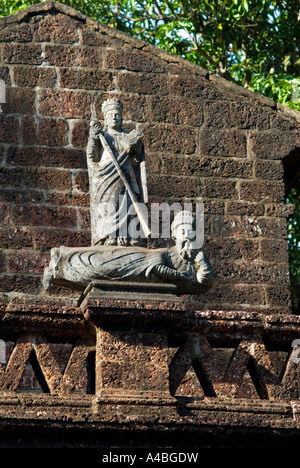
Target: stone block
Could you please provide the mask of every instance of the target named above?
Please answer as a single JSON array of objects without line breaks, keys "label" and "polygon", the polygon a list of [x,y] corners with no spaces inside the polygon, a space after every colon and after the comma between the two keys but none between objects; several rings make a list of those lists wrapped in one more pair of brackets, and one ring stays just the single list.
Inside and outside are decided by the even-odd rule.
[{"label": "stone block", "polygon": [[170,76],[170,91],[172,95],[181,96],[188,98],[197,98],[216,100],[225,100],[230,99],[230,95],[210,82],[206,79],[200,76],[179,76]]},{"label": "stone block", "polygon": [[243,158],[247,156],[247,144],[246,135],[242,131],[234,130],[222,130],[214,129],[202,128],[199,133],[199,148],[198,150],[201,155],[207,155],[222,156],[229,157],[227,156]]},{"label": "stone block", "polygon": [[9,143],[11,144],[18,143],[20,139],[20,131],[18,118],[15,116],[0,115],[0,139],[1,143]]},{"label": "stone block", "polygon": [[4,43],[1,48],[2,59],[4,63],[34,65],[41,65],[43,60],[42,55],[42,47],[38,44],[6,44]]},{"label": "stone block", "polygon": [[51,88],[55,87],[56,77],[56,72],[54,67],[37,67],[26,65],[17,65],[13,67],[13,73],[15,84],[21,88],[30,87],[34,88],[36,86]]},{"label": "stone block", "polygon": [[200,184],[198,178],[191,178],[176,176],[166,176],[149,174],[148,180],[148,184],[149,190],[152,195],[164,197],[169,197],[174,198],[178,193],[183,197],[198,197],[200,194]]},{"label": "stone block", "polygon": [[54,168],[35,168],[26,168],[25,173],[25,183],[27,187],[35,187],[40,189],[61,190],[71,190],[71,174],[69,170],[60,169]]},{"label": "stone block", "polygon": [[74,148],[81,148],[85,149],[87,145],[88,138],[89,132],[89,125],[88,121],[78,121],[73,124],[73,125],[71,129],[71,143]]},{"label": "stone block", "polygon": [[16,226],[55,226],[58,228],[77,228],[77,219],[76,210],[72,208],[56,207],[47,207],[40,205],[33,206],[27,205],[22,206],[16,206],[12,207],[12,220]]},{"label": "stone block", "polygon": [[7,114],[26,114],[33,115],[35,112],[35,91],[29,88],[11,87],[6,87],[6,103],[2,105],[2,110]]},{"label": "stone block", "polygon": [[167,79],[165,75],[160,74],[146,73],[128,73],[124,72],[118,74],[117,81],[117,85],[120,90],[124,92],[135,93],[146,95],[166,95],[168,91]]},{"label": "stone block", "polygon": [[106,68],[124,69],[137,72],[154,73],[161,73],[165,71],[165,67],[163,63],[158,60],[139,50],[137,51],[130,49],[126,50],[118,50],[110,49],[106,51],[105,64]]},{"label": "stone block", "polygon": [[237,199],[237,195],[238,193],[236,185],[236,181],[228,179],[223,180],[215,178],[201,178],[201,196],[211,198],[233,199]]},{"label": "stone block", "polygon": [[71,148],[51,148],[51,156],[50,158],[48,148],[34,146],[36,147],[19,147],[13,146],[8,149],[7,161],[10,166],[38,166],[72,168],[84,168],[86,165],[86,156],[85,151]]},{"label": "stone block", "polygon": [[67,145],[68,141],[68,127],[67,123],[64,119],[60,118],[56,119],[48,118],[42,118],[38,121],[37,132],[38,140],[38,144],[52,147],[53,146],[59,147]]},{"label": "stone block", "polygon": [[167,125],[156,125],[154,126],[147,126],[144,130],[144,141],[146,150],[151,152],[191,154],[195,152],[196,148],[196,139],[195,130],[190,128]]},{"label": "stone block", "polygon": [[75,47],[64,45],[54,44],[45,45],[45,60],[47,65],[61,67],[95,67],[102,68],[103,57],[102,56],[102,49],[97,47],[90,47],[80,46],[82,47],[75,46]]},{"label": "stone block", "polygon": [[299,136],[297,136],[297,132],[284,132],[277,130],[273,130],[266,132],[251,132],[249,139],[249,155],[258,159],[262,159],[277,160],[281,159],[288,155],[295,147],[297,143],[297,138],[299,141]]},{"label": "stone block", "polygon": [[56,15],[48,15],[41,17],[36,21],[32,23],[33,37],[34,42],[51,42],[68,44],[75,43],[79,41],[79,35],[77,25],[78,23],[68,16],[60,13]]},{"label": "stone block", "polygon": [[206,104],[206,110],[205,108],[206,116],[205,125],[208,127],[224,128],[259,129],[268,129],[270,125],[269,120],[269,112],[267,112],[265,108],[250,106],[235,102],[211,102]]},{"label": "stone block", "polygon": [[257,160],[254,163],[254,171],[255,177],[259,179],[274,180],[282,180],[284,175],[284,171],[282,161]]},{"label": "stone block", "polygon": [[61,88],[82,89],[91,90],[112,90],[114,87],[113,78],[113,74],[108,71],[100,70],[96,68],[83,69],[79,68],[59,68],[59,80]]},{"label": "stone block", "polygon": [[180,125],[187,125],[199,127],[203,124],[204,119],[202,103],[197,100],[177,98],[167,97],[159,97],[155,96],[150,98],[150,117],[153,122],[170,123]]},{"label": "stone block", "polygon": [[44,116],[57,117],[64,116],[64,118],[79,119],[90,118],[90,110],[91,98],[90,94],[83,91],[73,91],[50,89],[43,89],[38,93],[39,105],[39,112]]},{"label": "stone block", "polygon": [[23,251],[10,251],[7,258],[8,268],[8,273],[24,273],[36,275],[39,274],[39,275],[43,274],[44,268],[48,265],[50,257],[49,253],[48,253],[29,250],[25,252]]},{"label": "stone block", "polygon": [[31,42],[32,40],[32,34],[30,25],[25,23],[19,23],[21,24],[13,25],[9,25],[5,27],[0,30],[0,42],[17,42],[22,43]]},{"label": "stone block", "polygon": [[253,180],[249,181],[241,181],[240,184],[239,191],[240,199],[244,201],[249,201],[266,203],[275,202],[283,202],[285,195],[285,189],[283,181],[274,181],[270,182],[265,180]]},{"label": "stone block", "polygon": [[89,183],[88,174],[86,170],[79,170],[74,173],[73,174],[73,185],[75,189],[84,192],[88,192],[89,190]]},{"label": "stone block", "polygon": [[[283,262],[288,262],[288,249],[287,242],[283,239],[265,238],[260,240],[260,255],[263,260],[274,262],[278,261]],[[285,233],[284,229],[282,229],[282,238]]]},{"label": "stone block", "polygon": [[161,333],[152,334],[141,330],[136,330],[134,333],[121,331],[110,332],[99,328],[97,334],[96,354],[97,358],[96,365],[96,394],[101,395],[125,395],[138,397],[147,396],[147,394],[164,395],[169,395],[168,367],[168,345],[166,336]]}]

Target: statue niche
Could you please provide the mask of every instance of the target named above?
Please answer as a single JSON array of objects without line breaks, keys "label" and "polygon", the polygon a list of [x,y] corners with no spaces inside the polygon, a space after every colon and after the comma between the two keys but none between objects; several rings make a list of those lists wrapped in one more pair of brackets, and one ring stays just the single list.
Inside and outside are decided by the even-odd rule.
[{"label": "statue niche", "polygon": [[[204,293],[213,285],[214,275],[210,262],[202,250],[195,248],[195,218],[190,211],[181,211],[177,213],[171,226],[171,231],[175,245],[170,248],[151,249],[145,246],[146,239],[151,236],[147,216],[147,188],[144,147],[142,141],[143,134],[136,129],[128,133],[122,127],[122,104],[119,100],[110,99],[103,104],[104,128],[95,122],[91,122],[87,150],[87,159],[90,188],[91,231],[92,235],[91,246],[78,248],[62,246],[51,249],[51,260],[44,272],[44,286],[47,291],[54,284],[63,285],[73,289],[85,290],[93,281],[125,281],[131,283],[166,283],[176,285],[179,293]],[[134,232],[128,228],[130,216],[134,215],[137,221],[134,225],[140,227]]]}]

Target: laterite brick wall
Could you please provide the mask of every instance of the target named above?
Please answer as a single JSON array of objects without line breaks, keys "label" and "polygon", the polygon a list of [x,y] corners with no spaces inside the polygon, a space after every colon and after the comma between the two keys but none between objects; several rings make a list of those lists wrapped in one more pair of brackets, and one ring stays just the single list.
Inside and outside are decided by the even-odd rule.
[{"label": "laterite brick wall", "polygon": [[[124,103],[124,124],[129,130],[139,124],[144,131],[150,202],[203,202],[205,206],[205,250],[211,259],[217,278],[215,287],[197,302],[203,309],[244,310],[272,313],[289,313],[290,301],[286,228],[290,208],[285,205],[284,160],[299,147],[299,118],[266,98],[246,91],[178,58],[91,20],[63,5],[46,2],[11,17],[0,19],[0,76],[7,85],[6,104],[1,104],[3,112],[0,116],[0,248],[0,286],[2,302],[46,299],[42,287],[42,273],[49,260],[49,250],[58,245],[87,246],[90,242],[88,181],[85,154],[90,119],[102,121],[101,104],[107,97],[117,95]],[[68,290],[53,291],[52,299],[72,296]]]}]

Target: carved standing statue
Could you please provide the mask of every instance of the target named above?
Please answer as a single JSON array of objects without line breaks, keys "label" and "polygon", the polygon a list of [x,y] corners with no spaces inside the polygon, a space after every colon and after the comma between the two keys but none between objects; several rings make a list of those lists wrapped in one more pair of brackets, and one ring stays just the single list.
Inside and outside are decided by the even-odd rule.
[{"label": "carved standing statue", "polygon": [[[127,133],[122,127],[122,115],[123,105],[119,100],[109,99],[102,104],[105,126],[103,131],[96,122],[91,122],[89,138],[87,148],[87,160],[89,176],[92,245],[104,244],[109,245],[132,245],[138,243],[137,239],[130,237],[128,230],[128,213],[144,216],[140,208],[141,204],[145,205],[148,200],[147,193],[144,149],[141,140],[143,134],[137,130]],[[144,237],[148,236],[149,232],[145,226],[144,231]],[[147,227],[147,220],[142,219]]]},{"label": "carved standing statue", "polygon": [[177,213],[171,226],[172,234],[175,244],[172,248],[151,249],[141,246],[139,240],[128,232],[128,214],[135,215],[141,226],[144,239],[150,235],[146,216],[141,208],[147,201],[144,149],[141,139],[143,134],[135,130],[127,134],[122,128],[122,102],[114,100],[109,100],[103,103],[103,112],[105,120],[105,127],[102,131],[100,126],[92,122],[87,147],[87,154],[90,188],[90,198],[92,245],[88,247],[75,248],[63,246],[51,249],[51,261],[44,272],[44,287],[49,290],[52,284],[64,285],[73,289],[84,289],[94,281],[114,281],[164,283],[175,284],[180,292],[202,293],[211,288],[214,276],[209,260],[201,249],[195,248],[195,218],[190,211],[181,211]]}]

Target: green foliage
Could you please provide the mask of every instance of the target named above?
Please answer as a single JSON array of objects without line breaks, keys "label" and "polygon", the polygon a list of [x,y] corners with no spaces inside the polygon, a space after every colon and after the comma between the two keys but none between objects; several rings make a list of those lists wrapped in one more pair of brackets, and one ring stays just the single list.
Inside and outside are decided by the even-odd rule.
[{"label": "green foliage", "polygon": [[[300,23],[299,19],[300,11],[299,0],[100,0],[60,0],[64,3],[89,16],[182,57],[242,86],[249,88],[291,108],[300,110],[300,55],[299,51]],[[288,201],[295,204],[296,209],[288,227],[291,281],[293,290],[299,293],[300,277],[299,269],[300,261],[300,210],[299,195],[299,183],[291,192]],[[9,15],[40,1],[37,0],[0,0],[0,16]]]}]

